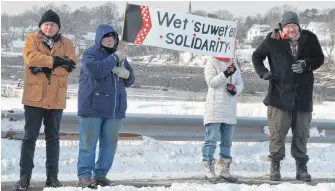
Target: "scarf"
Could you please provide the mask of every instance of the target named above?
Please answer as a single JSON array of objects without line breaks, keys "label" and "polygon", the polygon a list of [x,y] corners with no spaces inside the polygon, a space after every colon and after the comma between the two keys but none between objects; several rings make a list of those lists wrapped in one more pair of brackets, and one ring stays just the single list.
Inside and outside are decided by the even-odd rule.
[{"label": "scarf", "polygon": [[113,48],[106,47],[102,45],[100,46],[105,49],[109,54],[114,54],[112,53],[116,52],[116,50],[113,46]]},{"label": "scarf", "polygon": [[298,48],[298,41],[301,35],[299,31],[298,34],[293,38],[289,41],[290,46],[292,54],[292,56],[296,57],[297,56]]},{"label": "scarf", "polygon": [[301,34],[299,31],[297,34],[294,38],[290,39],[289,38],[287,35],[277,29],[276,29],[272,32],[271,37],[272,38],[277,39],[277,40],[281,39],[286,40],[284,39],[289,39],[290,49],[291,47],[292,56],[297,56],[298,48],[298,41],[301,35]]},{"label": "scarf", "polygon": [[49,37],[43,34],[44,33],[40,30],[39,32],[38,30],[38,33],[40,37],[41,40],[45,46],[51,50],[54,44],[60,40],[61,38],[61,33],[57,33],[55,36],[51,37]]}]

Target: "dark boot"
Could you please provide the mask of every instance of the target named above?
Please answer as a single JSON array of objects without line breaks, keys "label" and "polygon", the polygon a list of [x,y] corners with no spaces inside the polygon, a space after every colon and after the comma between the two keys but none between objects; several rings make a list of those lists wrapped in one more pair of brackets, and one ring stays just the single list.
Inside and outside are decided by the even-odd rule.
[{"label": "dark boot", "polygon": [[97,189],[97,185],[96,185],[95,181],[94,181],[90,178],[86,178],[82,179],[79,179],[78,186],[83,188],[87,188],[85,187],[93,189]]},{"label": "dark boot", "polygon": [[113,181],[110,180],[105,177],[103,178],[97,178],[93,180],[96,182],[94,183],[103,187],[108,186],[113,186],[115,185]]},{"label": "dark boot", "polygon": [[280,181],[281,177],[280,170],[280,160],[273,160],[272,158],[271,163],[270,176],[270,180],[275,181]]},{"label": "dark boot", "polygon": [[29,189],[30,183],[30,176],[26,175],[22,176],[21,176],[19,181],[17,182],[16,183],[13,188],[12,190],[15,191],[25,191]]},{"label": "dark boot", "polygon": [[296,161],[296,179],[299,180],[306,182],[311,182],[311,175],[308,173],[307,168],[306,162],[300,162]]},{"label": "dark boot", "polygon": [[63,184],[59,181],[57,177],[47,177],[46,184],[45,182],[45,187],[55,187],[53,188],[63,187]]}]

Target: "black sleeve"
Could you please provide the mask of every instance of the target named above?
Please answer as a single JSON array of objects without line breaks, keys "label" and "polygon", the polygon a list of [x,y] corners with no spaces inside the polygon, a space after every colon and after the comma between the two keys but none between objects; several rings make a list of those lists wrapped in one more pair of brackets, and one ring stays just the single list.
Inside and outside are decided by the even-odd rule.
[{"label": "black sleeve", "polygon": [[270,52],[270,38],[271,34],[270,32],[267,36],[257,48],[253,53],[252,58],[253,65],[256,72],[261,78],[263,74],[269,71],[264,65],[264,61],[269,54]]},{"label": "black sleeve", "polygon": [[317,37],[315,34],[312,34],[309,40],[310,40],[311,46],[312,51],[311,52],[312,55],[311,58],[304,58],[304,59],[306,63],[307,69],[315,70],[317,69],[324,64],[324,55],[321,46]]}]

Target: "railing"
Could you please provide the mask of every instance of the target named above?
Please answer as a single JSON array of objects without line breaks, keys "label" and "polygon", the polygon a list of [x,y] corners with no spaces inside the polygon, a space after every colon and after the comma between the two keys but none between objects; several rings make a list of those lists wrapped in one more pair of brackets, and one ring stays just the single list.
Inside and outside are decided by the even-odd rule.
[{"label": "railing", "polygon": [[[123,123],[122,133],[136,134],[150,137],[161,140],[181,140],[185,141],[200,140],[204,140],[204,136],[205,132],[203,124],[203,117],[199,115],[164,115],[142,114],[128,114]],[[253,142],[268,141],[268,136],[264,132],[264,127],[269,125],[266,118],[247,117],[238,117],[233,141],[242,142],[248,141],[249,142]],[[319,120],[317,119],[312,121],[312,127],[316,127],[320,136],[310,138],[308,142],[331,143],[335,143],[335,120]],[[64,113],[61,124],[61,133],[66,134],[78,134],[79,130],[79,118],[76,113]],[[1,115],[2,119],[6,118],[12,121],[24,120],[24,115],[23,111],[2,111]],[[290,142],[291,138],[287,136],[287,142]]]}]

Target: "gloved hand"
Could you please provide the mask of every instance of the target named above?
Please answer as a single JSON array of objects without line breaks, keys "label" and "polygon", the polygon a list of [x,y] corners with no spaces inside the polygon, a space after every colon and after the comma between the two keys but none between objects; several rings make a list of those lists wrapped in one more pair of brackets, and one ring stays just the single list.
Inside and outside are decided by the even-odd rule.
[{"label": "gloved hand", "polygon": [[30,67],[30,69],[33,74],[34,75],[35,75],[41,72],[45,73],[47,79],[48,79],[50,85],[51,81],[52,69],[51,69],[47,67]]},{"label": "gloved hand", "polygon": [[235,68],[234,63],[231,64],[231,65],[227,67],[227,69],[223,72],[227,78],[235,73],[236,69],[236,66]]},{"label": "gloved hand", "polygon": [[52,73],[52,69],[51,69],[47,67],[30,67],[30,69],[33,75],[37,74],[38,73],[43,72],[47,74],[51,74]]},{"label": "gloved hand", "polygon": [[227,89],[228,93],[229,93],[234,96],[235,95],[236,95],[237,90],[234,84],[227,84]]},{"label": "gloved hand", "polygon": [[120,66],[116,67],[115,66],[112,70],[112,73],[116,74],[119,77],[124,79],[128,79],[130,75],[130,72],[124,67],[123,62],[119,62],[121,63]]},{"label": "gloved hand", "polygon": [[125,61],[125,56],[124,51],[120,50],[118,50],[113,54],[115,59],[116,59],[117,63],[122,62],[124,59]]},{"label": "gloved hand", "polygon": [[303,60],[297,60],[295,64],[293,64],[291,68],[292,68],[293,72],[297,73],[301,73],[306,71],[310,71],[310,68],[307,68],[306,62]]},{"label": "gloved hand", "polygon": [[269,71],[265,72],[261,77],[262,79],[267,80],[272,80],[273,78],[273,76],[271,72]]},{"label": "gloved hand", "polygon": [[66,69],[69,73],[73,71],[76,67],[75,64],[76,66],[75,62],[70,59],[68,59],[68,57],[64,56],[66,57],[54,56],[54,68],[61,66],[62,67]]}]

